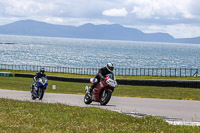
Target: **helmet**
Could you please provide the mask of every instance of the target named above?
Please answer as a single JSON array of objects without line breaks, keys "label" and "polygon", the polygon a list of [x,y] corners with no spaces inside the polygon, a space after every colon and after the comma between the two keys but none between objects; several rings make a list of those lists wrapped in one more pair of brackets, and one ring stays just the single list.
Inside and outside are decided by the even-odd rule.
[{"label": "helmet", "polygon": [[44,68],[40,68],[40,72],[43,74],[45,71],[45,69]]},{"label": "helmet", "polygon": [[111,63],[107,63],[106,67],[108,71],[112,72],[114,68],[114,65]]}]

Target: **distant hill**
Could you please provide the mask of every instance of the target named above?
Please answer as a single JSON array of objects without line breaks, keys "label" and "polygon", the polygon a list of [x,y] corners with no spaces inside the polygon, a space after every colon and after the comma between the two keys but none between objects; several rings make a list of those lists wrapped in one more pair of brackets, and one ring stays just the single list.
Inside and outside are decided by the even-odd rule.
[{"label": "distant hill", "polygon": [[16,22],[1,26],[0,27],[0,34],[19,35],[41,36],[53,37],[57,37],[78,38],[96,39],[115,40],[122,40],[139,41],[160,42],[167,42],[188,43],[196,43],[200,44],[200,37],[194,38],[190,38],[176,39],[167,33],[144,33],[141,31],[137,29],[124,27],[118,24],[104,25],[106,24],[98,25],[94,25],[89,23],[87,24],[82,25],[78,27],[72,26],[57,25],[31,20],[22,20]]},{"label": "distant hill", "polygon": [[200,37],[196,37],[194,38],[186,38],[176,39],[176,42],[179,43],[189,43],[196,44],[200,44]]}]

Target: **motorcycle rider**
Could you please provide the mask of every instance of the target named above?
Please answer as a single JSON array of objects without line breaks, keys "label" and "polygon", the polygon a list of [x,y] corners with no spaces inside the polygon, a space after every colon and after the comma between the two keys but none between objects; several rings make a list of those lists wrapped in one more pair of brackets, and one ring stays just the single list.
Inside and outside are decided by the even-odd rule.
[{"label": "motorcycle rider", "polygon": [[31,89],[32,92],[34,89],[34,88],[37,89],[36,84],[38,79],[44,77],[46,77],[45,70],[44,68],[40,68],[40,72],[37,72],[33,79],[32,91]]},{"label": "motorcycle rider", "polygon": [[111,63],[107,63],[107,65],[99,70],[96,76],[95,77],[93,82],[89,90],[90,94],[91,93],[93,89],[100,81],[105,79],[107,74],[108,74],[112,73],[114,69],[114,65]]}]

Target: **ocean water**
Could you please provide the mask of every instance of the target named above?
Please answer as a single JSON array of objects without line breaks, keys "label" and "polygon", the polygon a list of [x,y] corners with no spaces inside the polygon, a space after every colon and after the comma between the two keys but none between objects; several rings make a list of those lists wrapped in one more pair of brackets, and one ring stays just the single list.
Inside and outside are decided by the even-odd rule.
[{"label": "ocean water", "polygon": [[[182,44],[150,42],[119,41],[109,40],[78,39],[66,38],[44,37],[25,36],[5,35],[0,35],[0,64],[32,65],[58,66],[65,67],[74,67],[95,68],[105,66],[107,62],[112,62],[116,67],[121,68],[199,68],[200,64],[200,45],[196,44]],[[7,43],[15,43],[13,44],[5,44]]]}]

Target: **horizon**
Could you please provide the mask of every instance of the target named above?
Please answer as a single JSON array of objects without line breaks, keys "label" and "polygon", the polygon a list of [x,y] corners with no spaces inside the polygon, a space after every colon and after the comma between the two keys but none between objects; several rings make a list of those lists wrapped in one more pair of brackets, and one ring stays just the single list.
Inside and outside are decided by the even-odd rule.
[{"label": "horizon", "polygon": [[30,19],[38,21],[46,22],[51,24],[79,26],[87,23],[91,23],[96,25],[103,24],[119,24],[125,27],[134,28],[138,29],[145,33],[156,33],[160,32],[169,34],[175,38],[192,38],[200,36],[200,14],[199,5],[198,1],[194,0],[187,0],[183,1],[179,0],[138,0],[110,1],[104,0],[100,1],[96,0],[91,0],[86,2],[82,0],[78,0],[74,1],[70,0],[66,1],[64,0],[54,1],[42,0],[44,1],[37,0],[33,0],[29,1],[23,0],[16,1],[10,0],[0,0],[0,6],[2,10],[0,12],[0,25],[8,24],[19,20]]}]

